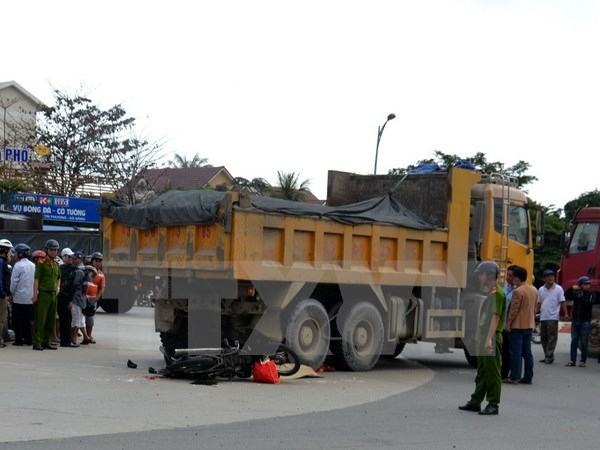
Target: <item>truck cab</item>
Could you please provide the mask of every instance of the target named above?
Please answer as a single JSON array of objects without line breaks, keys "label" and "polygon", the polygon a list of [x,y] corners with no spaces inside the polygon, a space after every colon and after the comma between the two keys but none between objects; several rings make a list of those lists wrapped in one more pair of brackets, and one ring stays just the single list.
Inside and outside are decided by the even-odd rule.
[{"label": "truck cab", "polygon": [[584,208],[578,211],[572,225],[570,236],[566,243],[561,263],[558,279],[559,284],[563,287],[565,291],[577,283],[578,278],[585,275],[591,278],[592,282],[592,290],[596,292],[600,291],[600,208]]},{"label": "truck cab", "polygon": [[[472,215],[470,245],[470,257],[476,261],[491,260],[496,261],[501,267],[503,276],[507,267],[514,264],[527,269],[531,282],[533,282],[534,255],[530,213],[528,206],[528,200],[524,192],[520,190],[508,179],[502,179],[498,177],[483,177],[482,182],[472,187]],[[544,233],[542,229],[538,229],[538,234]]]}]

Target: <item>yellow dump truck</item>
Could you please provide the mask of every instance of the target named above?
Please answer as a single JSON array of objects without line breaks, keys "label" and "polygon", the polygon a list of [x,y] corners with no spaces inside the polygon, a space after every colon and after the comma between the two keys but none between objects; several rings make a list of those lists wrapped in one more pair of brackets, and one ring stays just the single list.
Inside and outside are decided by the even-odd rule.
[{"label": "yellow dump truck", "polygon": [[219,347],[223,338],[247,342],[255,331],[287,343],[305,363],[318,368],[329,355],[337,363],[350,370],[368,370],[374,366],[382,355],[398,355],[406,343],[424,340],[437,343],[442,350],[451,347],[462,348],[472,364],[468,349],[479,319],[482,297],[468,289],[471,270],[479,259],[496,259],[504,269],[509,264],[519,264],[532,271],[533,263],[531,228],[525,195],[505,180],[483,180],[476,171],[455,168],[443,173],[397,177],[376,177],[330,172],[328,206],[304,204],[234,192],[200,191],[170,191],[142,205],[126,206],[108,202],[103,205],[102,230],[106,272],[111,290],[106,293],[103,308],[114,311],[127,311],[133,303],[133,286],[151,286],[155,300],[155,322],[166,354],[173,355],[176,349]]}]

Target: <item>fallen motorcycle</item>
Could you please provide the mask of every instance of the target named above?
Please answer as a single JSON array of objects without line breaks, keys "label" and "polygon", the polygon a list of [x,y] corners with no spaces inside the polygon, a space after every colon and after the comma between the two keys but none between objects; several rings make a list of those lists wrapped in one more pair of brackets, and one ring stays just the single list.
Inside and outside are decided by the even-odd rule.
[{"label": "fallen motorcycle", "polygon": [[300,370],[300,360],[293,350],[283,344],[279,344],[274,352],[266,355],[254,355],[251,348],[241,348],[238,340],[232,345],[225,339],[223,348],[175,349],[175,357],[170,357],[163,351],[167,365],[160,373],[165,377],[176,378],[211,379],[222,378],[231,380],[235,377],[248,378],[252,375],[254,364],[271,360],[275,365],[280,376],[292,376]]}]

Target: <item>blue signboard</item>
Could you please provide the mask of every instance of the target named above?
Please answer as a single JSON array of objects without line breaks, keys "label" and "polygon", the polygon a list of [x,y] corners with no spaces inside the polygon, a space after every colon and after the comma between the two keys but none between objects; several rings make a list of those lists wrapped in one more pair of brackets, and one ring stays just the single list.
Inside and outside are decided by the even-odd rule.
[{"label": "blue signboard", "polygon": [[29,149],[25,148],[11,148],[7,147],[2,150],[1,155],[1,160],[5,162],[24,163],[29,161]]},{"label": "blue signboard", "polygon": [[79,223],[96,224],[100,223],[100,200],[94,199],[77,198],[51,195],[35,194],[10,194],[7,200],[10,209],[18,213],[23,214],[42,213],[44,221],[55,221]]}]

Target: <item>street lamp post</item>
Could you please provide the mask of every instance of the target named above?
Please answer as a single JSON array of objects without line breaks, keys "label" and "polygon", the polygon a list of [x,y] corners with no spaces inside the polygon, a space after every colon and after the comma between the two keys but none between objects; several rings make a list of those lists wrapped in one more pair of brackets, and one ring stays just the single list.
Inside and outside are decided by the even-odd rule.
[{"label": "street lamp post", "polygon": [[383,125],[378,127],[377,142],[376,147],[376,151],[374,167],[374,173],[376,176],[377,172],[378,152],[378,151],[381,138],[386,125],[389,121],[394,119],[396,117],[394,113],[392,113],[387,116],[387,120],[385,121]]}]

